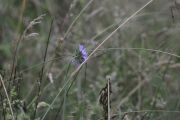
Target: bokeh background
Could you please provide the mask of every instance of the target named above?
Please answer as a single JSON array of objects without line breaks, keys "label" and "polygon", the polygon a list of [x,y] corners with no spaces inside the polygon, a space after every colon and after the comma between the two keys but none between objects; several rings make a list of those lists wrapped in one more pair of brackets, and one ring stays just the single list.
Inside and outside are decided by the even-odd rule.
[{"label": "bokeh background", "polygon": [[[103,119],[104,116],[102,107],[99,103],[99,94],[102,88],[104,88],[109,78],[110,78],[112,90],[111,99],[111,113],[115,120],[179,120],[180,118],[180,59],[180,26],[180,0],[155,0],[139,13],[131,20],[115,33],[87,62],[78,73],[77,77],[69,78],[70,74],[78,67],[73,64],[69,65],[76,54],[79,44],[83,44],[86,48],[89,54],[113,31],[131,15],[148,2],[148,0],[0,0],[0,69],[12,103],[14,114],[18,120],[33,120],[33,114],[35,109],[38,90],[38,86],[37,82],[41,73],[42,66],[44,65],[43,78],[41,85],[41,96],[39,97],[36,115],[37,120],[41,119],[59,91],[59,89],[63,89],[48,113],[44,119],[47,120],[96,120]],[[8,104],[5,105],[7,99],[4,93],[4,90],[0,84],[1,100],[0,119],[12,119]],[[17,60],[15,67],[17,71],[13,73],[14,79],[13,85],[10,77],[12,70],[14,52],[18,41],[21,39],[16,56]],[[52,30],[45,64],[43,65],[43,59],[45,52],[49,33],[52,26]],[[73,82],[67,96],[66,93],[71,82],[64,89],[63,87],[70,78]],[[16,107],[16,101],[23,101],[24,106],[27,110],[22,110],[22,106]],[[19,92],[15,91],[18,85]],[[9,83],[12,85],[8,88]],[[53,22],[51,27],[52,18]]]}]

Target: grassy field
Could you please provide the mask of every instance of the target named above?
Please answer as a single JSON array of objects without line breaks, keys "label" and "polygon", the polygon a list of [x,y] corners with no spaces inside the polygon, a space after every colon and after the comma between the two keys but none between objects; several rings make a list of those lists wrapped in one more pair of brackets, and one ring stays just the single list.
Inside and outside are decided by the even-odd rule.
[{"label": "grassy field", "polygon": [[0,120],[179,120],[180,118],[180,19],[180,0],[43,0],[0,0],[0,98]]}]

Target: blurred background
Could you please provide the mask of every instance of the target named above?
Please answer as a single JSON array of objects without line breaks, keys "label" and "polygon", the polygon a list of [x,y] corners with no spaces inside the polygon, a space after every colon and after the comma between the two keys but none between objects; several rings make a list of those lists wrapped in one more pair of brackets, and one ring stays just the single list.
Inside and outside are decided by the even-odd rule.
[{"label": "blurred background", "polygon": [[[133,18],[114,34],[90,59],[80,70],[76,76],[72,78],[65,88],[63,87],[70,78],[70,74],[78,67],[71,62],[78,50],[79,45],[83,44],[89,54],[113,31],[130,16],[148,2],[148,0],[51,0],[0,0],[0,71],[11,101],[14,114],[18,120],[33,120],[36,112],[35,118],[38,120],[42,119],[49,107],[51,108],[43,119],[48,120],[97,120],[104,119],[103,107],[99,103],[100,92],[105,86],[110,77],[112,90],[111,97],[111,114],[114,120],[180,120],[180,97],[179,93],[180,89],[180,53],[180,0],[155,0]],[[7,103],[7,99],[1,84],[0,85],[1,98],[0,101],[0,119],[12,119],[10,109]],[[43,63],[49,34],[50,35],[45,64]],[[51,104],[61,88],[63,90],[51,107]],[[44,72],[41,84],[41,90],[39,91],[38,81]],[[40,97],[37,93],[41,93]],[[53,22],[51,27],[52,18]]]}]

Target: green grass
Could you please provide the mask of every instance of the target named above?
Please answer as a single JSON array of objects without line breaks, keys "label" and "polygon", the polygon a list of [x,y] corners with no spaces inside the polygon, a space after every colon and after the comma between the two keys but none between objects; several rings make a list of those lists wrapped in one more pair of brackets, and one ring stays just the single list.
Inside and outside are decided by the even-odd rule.
[{"label": "green grass", "polygon": [[[99,104],[100,92],[107,84],[107,79],[110,78],[112,91],[109,97],[111,106],[109,109],[113,120],[137,120],[141,119],[148,120],[178,120],[180,116],[180,101],[179,90],[180,86],[179,82],[180,56],[179,27],[180,21],[178,3],[176,5],[173,1],[163,0],[142,1],[138,0],[131,1],[121,0],[114,0],[110,1],[106,0],[97,1],[93,0],[88,1],[86,0],[60,1],[56,0],[48,1],[39,1],[27,0],[10,2],[10,1],[1,0],[0,11],[0,74],[2,77],[0,84],[0,120],[12,120],[14,115],[14,120],[91,120],[103,120],[105,115],[103,107]],[[78,58],[76,53],[78,49],[78,44],[84,44],[87,50],[89,55],[88,59],[78,66],[71,61]],[[28,27],[34,19],[44,14],[46,14],[38,23]],[[52,26],[52,32],[50,32],[51,22],[52,18],[54,20]],[[36,36],[28,37],[32,33],[39,34]],[[172,18],[171,6],[173,9],[174,18]],[[17,45],[17,53],[14,52]],[[16,44],[19,40],[19,45]]]}]

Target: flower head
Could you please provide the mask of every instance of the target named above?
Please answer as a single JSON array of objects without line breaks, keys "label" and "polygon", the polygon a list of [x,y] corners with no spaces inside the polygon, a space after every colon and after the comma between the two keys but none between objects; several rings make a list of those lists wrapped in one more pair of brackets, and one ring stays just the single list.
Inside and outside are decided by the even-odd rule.
[{"label": "flower head", "polygon": [[81,55],[82,59],[82,63],[83,62],[87,59],[88,55],[86,49],[84,45],[80,44],[79,47],[79,51]]},{"label": "flower head", "polygon": [[78,65],[85,61],[87,59],[88,55],[88,54],[84,45],[80,44],[79,47],[79,48],[76,52],[76,56],[75,61],[72,61],[77,65]]}]

